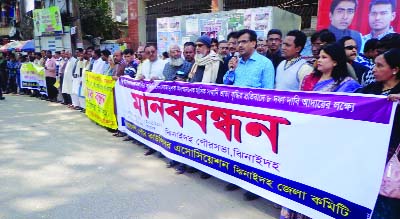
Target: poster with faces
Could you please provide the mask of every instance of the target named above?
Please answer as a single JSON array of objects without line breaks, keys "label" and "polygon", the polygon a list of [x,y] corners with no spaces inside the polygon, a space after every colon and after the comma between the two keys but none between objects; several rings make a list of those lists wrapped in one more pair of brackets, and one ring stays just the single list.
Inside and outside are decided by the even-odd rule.
[{"label": "poster with faces", "polygon": [[319,3],[317,25],[317,30],[319,30],[327,28],[331,30],[344,31],[351,34],[350,36],[353,37],[359,34],[361,37],[364,44],[366,40],[373,38],[380,39],[387,34],[400,31],[400,2],[397,0],[349,0],[320,0]]}]

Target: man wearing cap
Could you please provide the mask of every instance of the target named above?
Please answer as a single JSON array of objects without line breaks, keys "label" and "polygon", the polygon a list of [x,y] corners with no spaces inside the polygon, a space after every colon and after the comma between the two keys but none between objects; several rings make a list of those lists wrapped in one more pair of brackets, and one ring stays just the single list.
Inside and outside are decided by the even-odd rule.
[{"label": "man wearing cap", "polygon": [[195,61],[188,76],[190,82],[216,83],[217,76],[221,74],[224,75],[223,68],[223,62],[219,55],[214,52],[211,48],[211,40],[208,36],[204,35],[199,37],[196,43],[196,50]]}]

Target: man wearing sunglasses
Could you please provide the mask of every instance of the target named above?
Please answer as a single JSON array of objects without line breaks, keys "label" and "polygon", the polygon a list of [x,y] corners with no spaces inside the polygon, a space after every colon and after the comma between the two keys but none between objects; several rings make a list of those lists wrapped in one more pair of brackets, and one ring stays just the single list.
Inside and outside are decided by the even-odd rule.
[{"label": "man wearing sunglasses", "polygon": [[149,44],[145,46],[145,53],[148,58],[148,61],[142,63],[141,70],[141,74],[136,77],[136,79],[144,80],[164,80],[165,78],[163,74],[164,67],[167,62],[166,60],[161,60],[163,59],[158,58],[157,47],[153,44]]},{"label": "man wearing sunglasses", "polygon": [[211,49],[211,40],[208,36],[204,35],[199,37],[196,43],[196,49],[195,62],[192,67],[189,73],[188,77],[190,82],[216,83],[217,76],[224,73],[222,68],[223,62],[219,55],[212,50]]},{"label": "man wearing sunglasses", "polygon": [[342,46],[343,45],[347,59],[347,62],[352,66],[354,70],[359,83],[361,83],[362,79],[362,75],[368,72],[369,70],[370,69],[366,67],[359,63],[355,61],[357,56],[358,56],[357,49],[358,46],[357,45],[355,41],[355,40],[348,36],[341,38],[339,42]]}]

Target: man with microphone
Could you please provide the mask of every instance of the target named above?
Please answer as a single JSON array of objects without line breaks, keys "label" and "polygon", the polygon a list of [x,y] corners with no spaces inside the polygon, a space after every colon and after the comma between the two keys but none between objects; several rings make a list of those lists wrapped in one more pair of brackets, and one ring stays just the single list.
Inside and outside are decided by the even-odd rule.
[{"label": "man with microphone", "polygon": [[274,87],[274,80],[275,76],[274,67],[271,61],[266,57],[261,55],[256,52],[257,36],[254,30],[244,29],[238,32],[238,50],[240,57],[238,59],[237,55],[229,61],[228,65],[229,69],[225,75],[223,80],[225,84],[244,87],[262,88],[273,89]]},{"label": "man with microphone", "polygon": [[[224,84],[245,87],[273,89],[274,85],[275,73],[273,64],[267,57],[260,55],[256,50],[257,40],[257,36],[254,30],[243,29],[238,32],[238,52],[236,52],[230,60],[228,64],[229,69],[223,79]],[[258,198],[259,196],[247,191],[245,195],[246,200],[253,200]],[[234,184],[229,184],[225,188],[230,191],[240,188]]]}]

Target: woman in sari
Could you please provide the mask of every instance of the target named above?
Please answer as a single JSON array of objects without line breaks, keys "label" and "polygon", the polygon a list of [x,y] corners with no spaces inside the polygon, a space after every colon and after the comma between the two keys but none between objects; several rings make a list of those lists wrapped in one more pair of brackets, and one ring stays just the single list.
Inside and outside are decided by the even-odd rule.
[{"label": "woman in sari", "polygon": [[[346,59],[346,55],[344,49],[340,44],[335,43],[333,44],[328,44],[323,46],[320,51],[319,59],[317,60],[317,64],[313,72],[305,77],[301,85],[301,90],[304,91],[336,92],[353,92],[360,88],[359,83],[349,76],[347,68]],[[294,211],[285,207],[282,207],[280,219],[308,219],[310,218],[300,213]]]},{"label": "woman in sari", "polygon": [[[360,93],[382,95],[388,96],[389,100],[397,102],[400,100],[400,49],[392,49],[376,57],[373,72],[376,80],[377,81],[359,90]],[[396,198],[379,195],[375,207],[372,219],[395,219],[400,218],[400,197]],[[400,108],[398,105],[395,115],[389,146],[387,158],[386,162],[388,162],[394,154],[400,142]],[[398,153],[396,158],[400,160],[400,153]]]},{"label": "woman in sari", "polygon": [[346,64],[346,55],[343,47],[337,43],[324,45],[321,49],[320,57],[317,61],[317,65],[313,73],[305,77],[303,81],[301,86],[301,90],[306,91],[336,92],[353,92],[360,88],[359,83],[349,76]]}]

